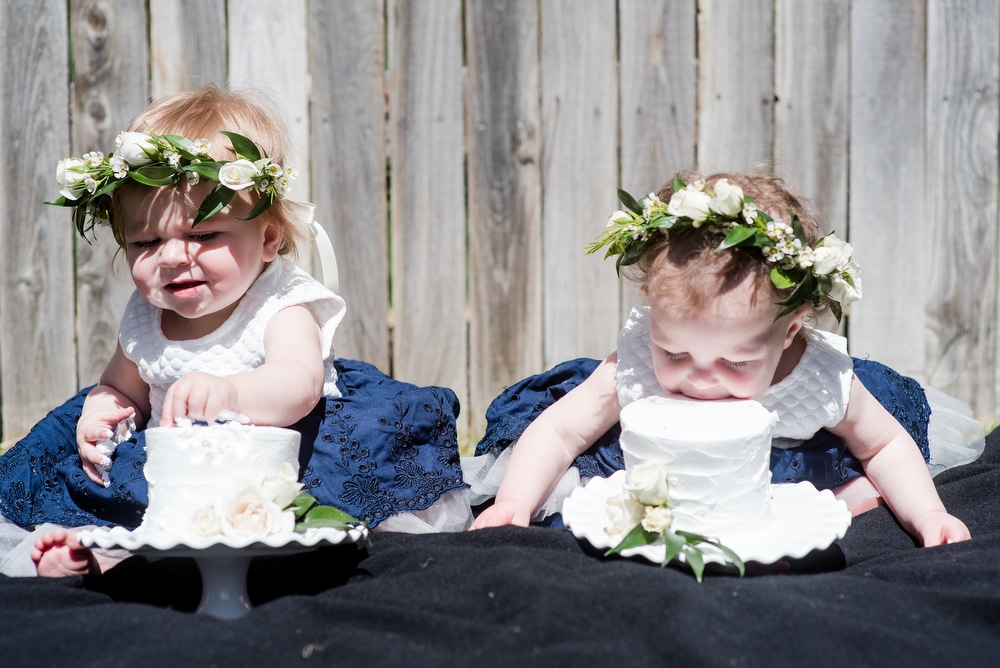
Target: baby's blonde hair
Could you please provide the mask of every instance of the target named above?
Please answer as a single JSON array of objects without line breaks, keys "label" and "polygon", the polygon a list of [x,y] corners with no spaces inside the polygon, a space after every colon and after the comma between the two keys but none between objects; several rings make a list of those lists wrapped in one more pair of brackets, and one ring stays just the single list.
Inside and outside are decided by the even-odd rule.
[{"label": "baby's blonde hair", "polygon": [[[229,139],[219,131],[232,131],[245,136],[255,142],[274,163],[286,165],[289,144],[284,125],[271,100],[261,91],[253,89],[236,89],[209,84],[196,89],[180,92],[156,101],[131,122],[127,131],[163,135],[167,134],[180,135],[192,140],[207,139],[213,144],[209,153],[217,160],[235,160]],[[261,214],[261,218],[277,225],[283,236],[278,254],[294,257],[308,242],[307,232],[296,225],[278,199],[275,204]],[[117,239],[123,240],[128,226],[129,208],[126,203],[135,203],[133,195],[146,186],[136,183],[129,183],[117,189],[113,195],[110,222]],[[248,191],[239,191],[236,196],[251,196]]]},{"label": "baby's blonde hair", "polygon": [[[774,303],[788,296],[792,289],[778,290],[770,280],[772,266],[758,248],[741,246],[719,252],[715,251],[725,236],[702,226],[683,235],[662,235],[662,240],[650,247],[636,263],[627,268],[627,277],[639,283],[646,292],[650,302],[666,299],[672,308],[688,313],[702,310],[708,301],[735,288],[752,275],[756,286],[753,299],[765,298]],[[820,221],[808,208],[803,200],[790,192],[782,178],[770,172],[716,173],[704,177],[692,171],[678,174],[682,182],[690,184],[700,180],[710,188],[721,178],[741,187],[744,193],[753,198],[757,206],[775,219],[789,223],[793,213],[800,219],[808,245],[813,246],[824,235]],[[674,179],[670,179],[656,193],[661,201],[668,202],[672,196]],[[806,305],[812,315],[818,315],[816,306]]]}]

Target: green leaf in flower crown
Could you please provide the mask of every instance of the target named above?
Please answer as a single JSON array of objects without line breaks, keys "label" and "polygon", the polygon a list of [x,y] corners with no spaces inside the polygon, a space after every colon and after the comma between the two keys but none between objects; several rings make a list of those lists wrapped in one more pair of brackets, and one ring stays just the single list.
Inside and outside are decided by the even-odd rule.
[{"label": "green leaf in flower crown", "polygon": [[756,229],[746,226],[740,225],[731,229],[723,241],[715,250],[720,251],[742,244],[751,238],[755,237],[756,233]]},{"label": "green leaf in flower crown", "polygon": [[642,216],[643,214],[643,208],[629,193],[618,187],[618,196],[621,203],[628,209],[637,215]]},{"label": "green leaf in flower crown", "polygon": [[191,163],[183,168],[184,171],[191,171],[209,179],[219,181],[219,173],[223,164],[219,162],[202,162],[200,163]]},{"label": "green leaf in flower crown", "polygon": [[222,131],[221,133],[230,139],[232,146],[238,157],[247,159],[253,162],[259,161],[263,155],[256,143],[242,135],[234,132]]},{"label": "green leaf in flower crown", "polygon": [[772,268],[770,275],[770,280],[775,287],[780,290],[787,289],[793,287],[795,283],[780,266],[776,266]]},{"label": "green leaf in flower crown", "polygon": [[239,219],[242,220],[250,220],[258,216],[271,206],[273,203],[274,195],[270,194],[262,194],[246,217]]},{"label": "green leaf in flower crown", "polygon": [[228,188],[220,183],[212,189],[202,202],[192,224],[192,227],[196,225],[203,220],[217,213],[227,206],[235,194],[235,191]]},{"label": "green leaf in flower crown", "polygon": [[170,185],[176,182],[177,176],[177,172],[173,167],[162,165],[149,165],[132,170],[129,174],[131,178],[135,181],[144,185],[158,187]]}]

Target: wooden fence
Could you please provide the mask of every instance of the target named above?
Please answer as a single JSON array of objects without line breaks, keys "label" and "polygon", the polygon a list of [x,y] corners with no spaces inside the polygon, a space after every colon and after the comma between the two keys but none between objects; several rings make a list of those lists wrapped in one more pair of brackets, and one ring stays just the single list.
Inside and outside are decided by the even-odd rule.
[{"label": "wooden fence", "polygon": [[732,169],[770,163],[821,212],[829,227],[850,237],[863,270],[865,299],[852,307],[846,328],[853,354],[874,357],[970,402],[988,422],[998,413],[998,110],[1000,106],[1000,3],[992,0],[228,0],[0,0],[0,435],[9,443],[80,386],[95,382],[114,345],[119,314],[129,289],[126,269],[111,274],[113,249],[106,238],[91,246],[76,240],[67,210],[42,205],[55,195],[54,166],[61,156],[111,148],[116,133],[152,99],[205,82],[230,82],[268,88],[280,99],[297,149],[297,197],[312,197],[336,245],[349,315],[337,337],[338,355],[370,361],[403,381],[452,387],[462,401],[462,430],[473,440],[483,428],[485,406],[505,385],[571,357],[606,355],[635,292],[617,282],[612,264],[581,252],[616,206],[615,188],[648,193],[681,168]]}]

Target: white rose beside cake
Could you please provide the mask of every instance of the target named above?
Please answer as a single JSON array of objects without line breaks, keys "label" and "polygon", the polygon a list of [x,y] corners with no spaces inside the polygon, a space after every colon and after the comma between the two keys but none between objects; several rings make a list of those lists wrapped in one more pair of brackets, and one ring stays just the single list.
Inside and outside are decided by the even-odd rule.
[{"label": "white rose beside cake", "polygon": [[595,478],[573,492],[564,505],[563,518],[575,535],[594,545],[625,556],[639,556],[664,564],[678,556],[689,564],[700,581],[705,561],[734,565],[742,571],[744,560],[770,564],[784,557],[802,557],[814,549],[822,549],[844,535],[850,523],[850,511],[827,490],[820,492],[809,482],[773,485],[769,468],[771,432],[777,417],[754,400],[697,401],[679,397],[648,397],[627,404],[621,411],[621,447],[626,468],[606,479]]}]

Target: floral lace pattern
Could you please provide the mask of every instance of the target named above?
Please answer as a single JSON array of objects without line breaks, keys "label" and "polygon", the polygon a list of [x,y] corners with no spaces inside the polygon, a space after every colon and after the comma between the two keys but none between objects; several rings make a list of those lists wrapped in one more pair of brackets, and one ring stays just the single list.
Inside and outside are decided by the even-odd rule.
[{"label": "floral lace pattern", "polygon": [[[525,428],[549,405],[587,378],[600,363],[596,359],[577,359],[562,363],[545,372],[520,381],[503,391],[487,409],[487,432],[477,446],[475,455],[501,451],[515,443]],[[849,453],[843,441],[822,428],[799,446],[787,449],[772,448],[771,461],[772,481],[776,483],[808,480],[821,489],[836,487],[862,474],[860,463]],[[929,456],[927,431],[931,411],[922,388],[916,381],[874,361],[853,359],[856,376],[913,437],[926,460]],[[582,477],[608,477],[615,471],[625,469],[619,443],[620,428],[617,424],[575,461]]]},{"label": "floral lace pattern", "polygon": [[[427,509],[446,492],[466,486],[460,470],[456,425],[459,406],[455,393],[443,387],[420,387],[391,379],[369,364],[338,359],[338,385],[344,397],[325,397],[307,417],[292,427],[303,433],[300,457],[304,487],[322,503],[336,506],[374,526],[388,517],[407,511]],[[140,524],[148,499],[143,467],[145,462],[144,435],[141,431],[117,447],[110,472],[112,485],[106,489],[90,481],[82,471],[75,443],[75,426],[88,390],[84,390],[41,420],[30,433],[0,458],[0,513],[24,528],[47,521],[65,526],[118,525],[134,528]]]}]

